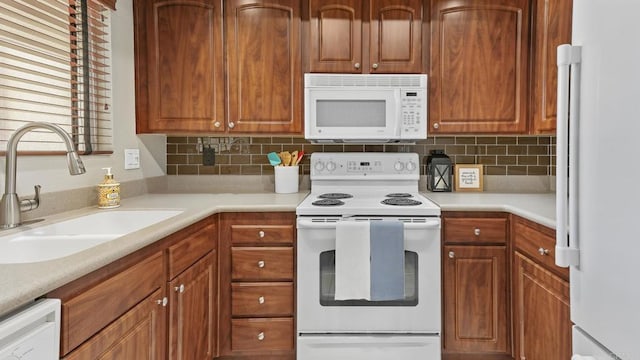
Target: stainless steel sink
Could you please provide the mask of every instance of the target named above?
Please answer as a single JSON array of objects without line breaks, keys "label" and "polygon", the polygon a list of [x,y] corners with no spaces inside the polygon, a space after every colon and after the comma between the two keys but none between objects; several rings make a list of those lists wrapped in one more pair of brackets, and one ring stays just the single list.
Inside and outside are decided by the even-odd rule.
[{"label": "stainless steel sink", "polygon": [[182,213],[182,210],[117,210],[115,211],[103,211],[43,226],[14,233],[0,237],[0,264],[30,263],[46,261],[64,257],[115,239],[171,218]]}]

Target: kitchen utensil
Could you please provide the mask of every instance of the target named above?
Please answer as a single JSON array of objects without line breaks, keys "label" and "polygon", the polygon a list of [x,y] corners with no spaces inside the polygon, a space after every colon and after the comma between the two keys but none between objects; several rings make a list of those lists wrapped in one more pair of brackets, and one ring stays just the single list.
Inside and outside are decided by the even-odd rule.
[{"label": "kitchen utensil", "polygon": [[300,150],[297,155],[297,157],[295,161],[294,165],[298,165],[301,161],[304,154],[304,151],[302,150]]},{"label": "kitchen utensil", "polygon": [[298,155],[298,151],[296,150],[292,152],[291,153],[291,166],[295,166],[297,161]]},{"label": "kitchen utensil", "polygon": [[281,164],[282,161],[280,157],[277,153],[273,152],[271,152],[267,154],[267,156],[269,161],[272,166],[276,166],[280,164]]},{"label": "kitchen utensil", "polygon": [[291,165],[291,163],[292,157],[290,152],[286,151],[285,151],[281,153],[282,162],[283,166],[287,166]]}]

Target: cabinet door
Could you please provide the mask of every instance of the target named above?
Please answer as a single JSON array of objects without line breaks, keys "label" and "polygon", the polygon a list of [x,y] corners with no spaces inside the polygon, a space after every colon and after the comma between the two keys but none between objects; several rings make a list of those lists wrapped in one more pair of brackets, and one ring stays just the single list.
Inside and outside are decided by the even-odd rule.
[{"label": "cabinet door", "polygon": [[310,72],[345,73],[362,73],[362,0],[310,0]]},{"label": "cabinet door", "polygon": [[162,305],[162,290],[157,290],[133,308],[113,322],[63,359],[68,360],[82,360],[86,359],[117,360],[125,359],[148,360],[165,359],[165,309]]},{"label": "cabinet door", "polygon": [[443,255],[444,315],[443,348],[445,353],[510,353],[508,325],[506,254],[506,246],[445,246]]},{"label": "cabinet door", "polygon": [[572,0],[535,0],[533,8],[533,28],[532,57],[533,61],[532,72],[532,90],[531,107],[534,133],[555,132],[556,127],[557,93],[557,45],[571,43]]},{"label": "cabinet door", "polygon": [[371,73],[422,73],[422,1],[418,0],[401,1],[395,0],[372,0],[370,11],[370,41],[369,52]]},{"label": "cabinet door", "polygon": [[447,133],[524,133],[527,129],[529,16],[529,0],[433,0],[431,18],[432,49],[430,79],[429,130],[432,134]]},{"label": "cabinet door", "polygon": [[169,358],[177,360],[199,360],[210,359],[215,356],[215,300],[216,296],[215,283],[216,276],[215,267],[215,250],[214,250],[182,273],[169,283],[170,300],[169,305],[170,310],[169,325]]},{"label": "cabinet door", "polygon": [[227,125],[230,132],[259,133],[299,133],[302,129],[302,97],[301,93],[302,81],[300,35],[300,2],[293,0],[253,0],[230,0],[225,2],[226,50],[227,58],[228,114]]},{"label": "cabinet door", "polygon": [[514,312],[514,328],[516,359],[530,360],[571,359],[571,326],[568,282],[553,274],[520,253],[516,251],[514,262],[515,273],[513,290]]},{"label": "cabinet door", "polygon": [[137,132],[204,131],[210,132],[224,130],[224,87],[222,33],[222,2],[218,0],[140,0],[135,2],[136,72],[136,102]]}]

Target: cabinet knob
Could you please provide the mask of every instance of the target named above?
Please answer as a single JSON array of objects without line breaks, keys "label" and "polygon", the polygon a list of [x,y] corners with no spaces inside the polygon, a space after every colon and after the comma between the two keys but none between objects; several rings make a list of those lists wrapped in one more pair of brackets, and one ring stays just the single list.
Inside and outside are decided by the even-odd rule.
[{"label": "cabinet knob", "polygon": [[257,264],[259,268],[264,268],[265,266],[265,261],[261,260],[257,262]]},{"label": "cabinet knob", "polygon": [[257,338],[259,341],[263,341],[265,339],[265,335],[264,332],[260,332],[257,336]]},{"label": "cabinet knob", "polygon": [[175,291],[180,293],[184,293],[185,288],[183,283],[178,286],[174,287],[174,289]]},{"label": "cabinet knob", "polygon": [[372,68],[375,69],[377,69],[379,65],[377,63],[373,63],[375,64],[372,64]]},{"label": "cabinet knob", "polygon": [[538,249],[538,253],[543,256],[549,254],[549,250],[547,249],[545,249],[541,247]]},{"label": "cabinet knob", "polygon": [[260,304],[264,304],[265,303],[265,299],[264,296],[260,296],[258,299],[258,303]]},{"label": "cabinet knob", "polygon": [[474,235],[476,236],[480,236],[480,228],[475,228],[474,231]]},{"label": "cabinet knob", "polygon": [[264,238],[265,236],[265,232],[261,230],[260,230],[258,234],[258,235],[260,238]]},{"label": "cabinet knob", "polygon": [[161,298],[163,299],[157,300],[156,299],[156,303],[159,305],[163,305],[161,306],[166,307],[168,303],[168,298],[166,297]]},{"label": "cabinet knob", "polygon": [[449,251],[448,256],[448,257],[453,259],[454,257],[455,259],[455,253],[453,251]]},{"label": "cabinet knob", "polygon": [[360,63],[355,63],[354,66],[355,69],[360,69],[361,66]]},{"label": "cabinet knob", "polygon": [[439,123],[434,123],[433,126],[434,129],[439,129]]},{"label": "cabinet knob", "polygon": [[229,122],[228,125],[229,128],[231,129],[235,127],[235,123],[233,122]]},{"label": "cabinet knob", "polygon": [[214,123],[214,127],[219,128],[221,125],[222,124],[218,121],[217,121],[215,122]]}]

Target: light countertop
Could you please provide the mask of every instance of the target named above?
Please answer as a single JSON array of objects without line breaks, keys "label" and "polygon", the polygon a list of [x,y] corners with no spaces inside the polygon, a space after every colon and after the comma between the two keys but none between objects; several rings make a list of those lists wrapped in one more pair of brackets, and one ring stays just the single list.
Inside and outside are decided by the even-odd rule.
[{"label": "light countertop", "polygon": [[[194,194],[149,194],[123,199],[121,207],[113,210],[100,210],[94,207],[70,211],[47,217],[43,221],[31,226],[22,226],[24,230],[99,211],[108,211],[150,209],[180,209],[185,211],[170,220],[159,223],[111,241],[60,259],[35,263],[15,264],[0,264],[0,312],[0,316],[84,275],[136,251],[213,214],[223,212],[292,212],[308,193],[280,194],[267,192],[248,194],[225,193],[221,194],[202,193]],[[555,209],[554,194],[506,194],[484,193],[423,193],[442,207],[442,211],[507,211],[550,227],[555,227]],[[3,235],[19,230],[7,230]]]}]

